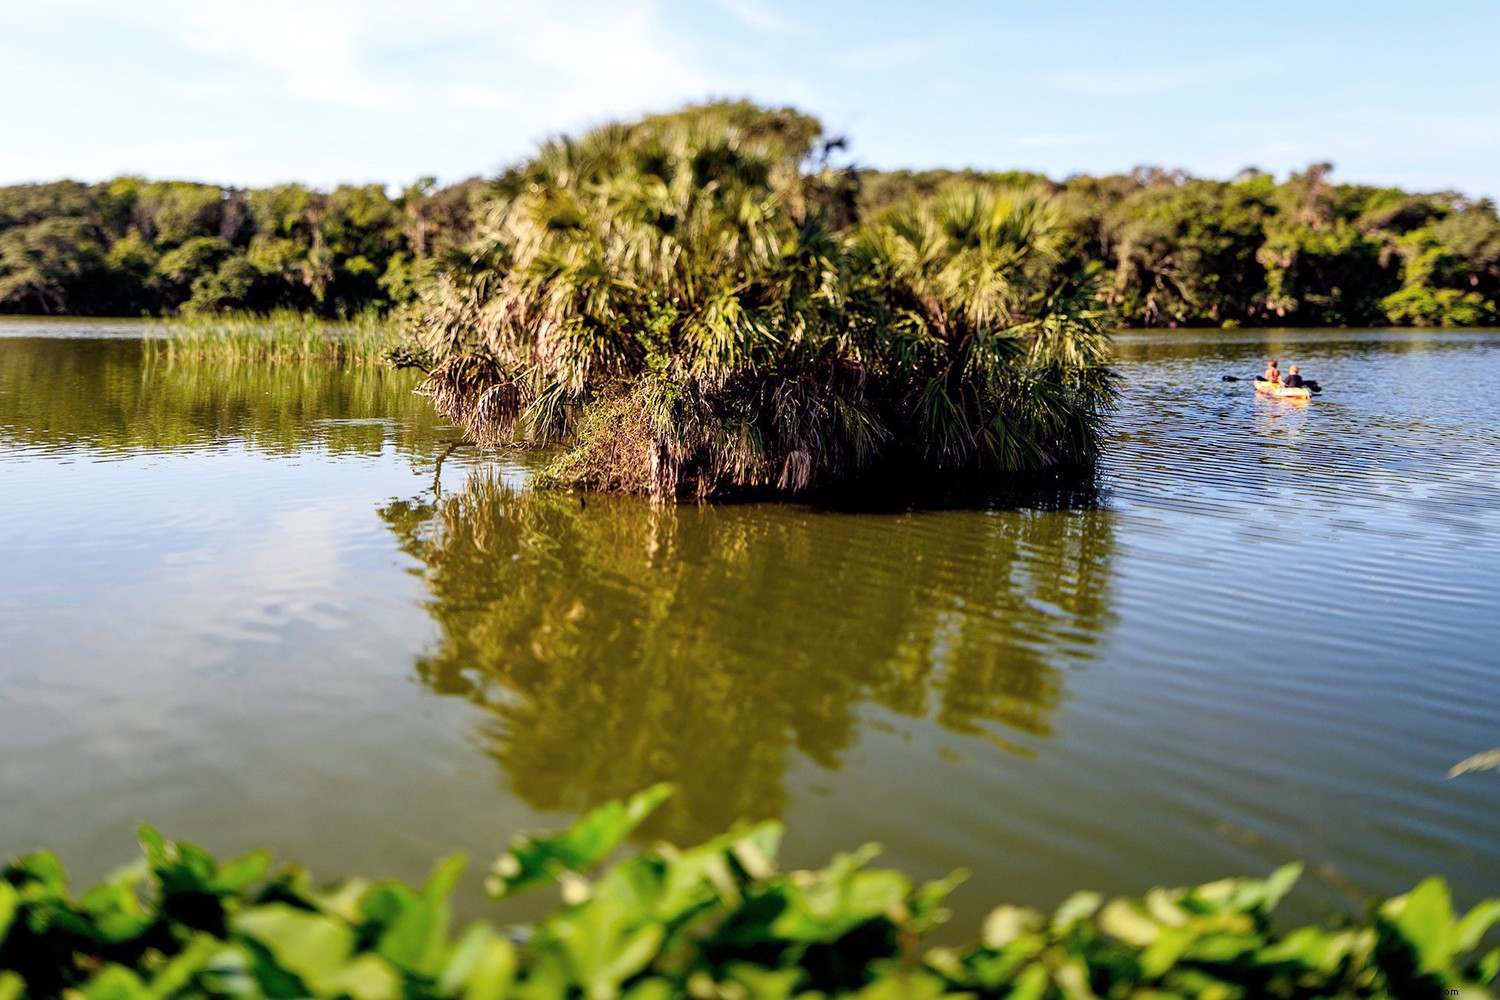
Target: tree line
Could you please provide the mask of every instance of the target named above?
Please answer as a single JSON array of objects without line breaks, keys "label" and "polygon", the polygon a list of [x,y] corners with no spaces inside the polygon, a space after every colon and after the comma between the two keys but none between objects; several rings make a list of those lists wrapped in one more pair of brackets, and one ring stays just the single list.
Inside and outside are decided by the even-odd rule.
[{"label": "tree line", "polygon": [[[1478,325],[1500,322],[1500,222],[1493,202],[1452,192],[1410,193],[1400,189],[1334,182],[1329,164],[1315,164],[1283,181],[1253,168],[1226,182],[1151,167],[1104,177],[1082,175],[1059,180],[1024,172],[842,170],[836,174],[841,223],[846,229],[906,200],[930,200],[953,183],[1037,191],[1059,215],[1058,268],[1095,271],[1105,304],[1124,325],[1165,327],[1241,325]],[[0,188],[0,313],[126,315],[295,309],[331,317],[413,301],[422,276],[439,259],[469,242],[487,207],[504,198],[503,180],[472,179],[442,188],[426,178],[393,194],[379,185],[343,186],[324,192],[293,183],[254,190],[124,176],[94,185],[68,181]]]},{"label": "tree line", "polygon": [[1024,184],[1047,192],[1062,216],[1068,266],[1097,269],[1106,303],[1124,325],[1154,327],[1260,325],[1344,326],[1348,325],[1471,326],[1500,322],[1500,223],[1494,202],[1452,192],[1426,193],[1332,181],[1332,164],[1318,162],[1280,182],[1270,174],[1250,167],[1229,181],[1195,178],[1182,171],[1142,168],[1120,176],[1075,176],[1059,182],[1033,173],[921,172],[861,173],[860,204],[866,213],[912,195],[929,196],[956,179],[985,183]]},{"label": "tree line", "polygon": [[96,184],[63,181],[0,188],[0,312],[33,314],[130,315],[294,309],[332,318],[407,302],[424,265],[465,240],[488,185],[477,178],[441,188],[427,177],[393,195],[380,185],[341,186],[327,192],[292,183],[254,190],[127,176]]}]

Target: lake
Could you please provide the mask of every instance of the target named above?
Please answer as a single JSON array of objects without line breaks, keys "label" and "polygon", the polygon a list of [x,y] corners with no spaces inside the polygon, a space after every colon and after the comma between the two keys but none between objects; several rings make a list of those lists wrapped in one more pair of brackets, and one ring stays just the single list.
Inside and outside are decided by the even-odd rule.
[{"label": "lake", "polygon": [[[665,779],[681,788],[645,833],[681,842],[714,834],[739,817],[787,821],[786,861],[805,866],[870,840],[885,844],[884,860],[923,876],[973,870],[954,900],[960,937],[997,901],[1053,906],[1076,887],[1126,893],[1309,862],[1292,913],[1312,916],[1445,874],[1463,903],[1500,892],[1500,772],[1446,773],[1500,737],[1500,332],[1333,331],[1131,332],[1116,339],[1124,390],[1096,491],[1011,508],[855,513],[790,504],[658,507],[630,498],[528,493],[529,455],[480,456],[413,395],[411,373],[145,360],[139,323],[4,321],[0,335],[0,855],[52,846],[84,885],[131,857],[139,822],[225,855],[265,846],[329,879],[354,874],[420,879],[437,855],[466,850],[482,869],[516,830],[559,827],[588,806]],[[1268,399],[1220,376],[1256,374],[1272,352],[1327,390],[1311,403]],[[476,869],[459,901],[467,916],[480,909]],[[520,900],[508,913],[525,919],[546,901]]]}]

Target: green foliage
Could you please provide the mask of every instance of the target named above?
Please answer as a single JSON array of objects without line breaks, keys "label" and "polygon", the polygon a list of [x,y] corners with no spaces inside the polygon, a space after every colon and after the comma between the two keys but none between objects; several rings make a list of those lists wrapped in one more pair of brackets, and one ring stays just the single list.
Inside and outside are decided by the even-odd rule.
[{"label": "green foliage", "polygon": [[476,179],[439,190],[432,184],[414,186],[392,198],[380,186],[342,186],[327,193],[292,184],[254,191],[199,184],[123,177],[92,186],[68,182],[0,188],[0,312],[137,315],[200,312],[301,310],[332,318],[388,308],[412,298],[414,261],[429,261],[471,232],[477,195],[487,184]]},{"label": "green foliage", "polygon": [[[0,188],[0,312],[125,315],[293,309],[334,317],[410,303],[427,275],[457,252],[473,267],[475,228],[500,203],[515,204],[523,190],[566,189],[574,200],[530,206],[531,218],[609,207],[635,226],[654,205],[664,238],[702,226],[708,216],[679,216],[684,178],[703,182],[717,194],[695,201],[761,233],[775,232],[779,254],[819,243],[815,233],[795,234],[781,223],[792,217],[842,236],[905,203],[930,203],[954,187],[1033,192],[1057,215],[1056,266],[1069,275],[1098,268],[1107,303],[1120,323],[1150,326],[1382,323],[1461,326],[1496,322],[1500,312],[1500,221],[1490,201],[1333,182],[1329,163],[1316,163],[1282,181],[1251,167],[1229,182],[1195,179],[1180,171],[1141,167],[1129,174],[1054,180],[1026,171],[832,169],[829,160],[843,140],[824,137],[816,120],[791,109],[767,110],[742,102],[692,107],[556,142],[491,183],[475,179],[441,188],[425,177],[393,196],[376,184],[317,191],[295,183],[254,190],[125,176],[92,186],[70,181]],[[669,183],[670,143],[641,160],[638,147],[686,133],[694,143],[708,141],[706,126],[747,140],[729,159],[700,158]],[[695,293],[706,303],[739,286],[736,274],[755,241],[725,243],[726,255],[704,257],[727,268],[722,286],[709,282]],[[778,165],[777,176],[726,178],[757,159]],[[509,267],[490,225],[483,267]],[[594,184],[605,177],[625,178],[661,180],[663,187]],[[753,307],[744,314],[751,328],[781,334]],[[751,269],[752,287],[763,292],[771,272]],[[620,274],[594,257],[595,279]],[[730,307],[713,321],[736,325],[739,312]],[[618,307],[616,318],[644,321],[637,311]],[[747,330],[739,327],[719,348],[738,344]],[[705,429],[705,434],[734,436],[733,426]],[[800,167],[800,182],[787,185],[788,167]],[[798,308],[790,315],[794,327],[810,318]],[[755,305],[742,289],[734,296],[742,307]],[[608,281],[592,286],[596,295],[610,295]],[[543,256],[576,268],[578,259]]]},{"label": "green foliage", "polygon": [[663,796],[655,790],[587,815],[559,837],[518,840],[496,868],[564,876],[562,906],[528,931],[506,936],[482,922],[453,937],[448,899],[465,865],[461,857],[440,862],[424,887],[357,881],[319,892],[300,868],[272,868],[263,852],[222,864],[201,850],[142,830],[143,859],[79,898],[69,895],[58,859],[45,853],[15,860],[0,875],[0,996],[133,999],[223,996],[387,998],[745,998],[922,998],[1249,997],[1323,998],[1487,996],[1500,968],[1500,950],[1476,954],[1500,917],[1500,900],[1456,915],[1444,883],[1432,878],[1346,927],[1277,930],[1271,913],[1300,873],[1293,865],[1263,880],[1229,879],[1189,889],[1152,891],[1137,901],[1077,893],[1051,915],[1002,905],[986,920],[980,942],[964,947],[929,947],[927,938],[947,917],[942,905],[961,877],[918,886],[900,872],[869,868],[873,847],[837,857],[822,871],[781,872],[774,863],[781,829],[773,823],[741,827],[695,848],[652,846],[590,878],[584,877]]},{"label": "green foliage", "polygon": [[427,388],[439,410],[481,442],[575,443],[549,475],[554,482],[667,497],[800,492],[877,476],[890,481],[990,479],[1084,464],[1091,460],[1110,398],[1101,314],[1089,308],[1089,287],[1061,269],[1059,221],[1040,191],[952,182],[931,200],[913,199],[854,226],[845,199],[853,174],[829,169],[817,122],[792,112],[739,103],[707,105],[555,141],[506,176],[474,242],[440,269],[414,312],[418,344],[437,361]]},{"label": "green foliage", "polygon": [[1102,235],[1113,247],[1114,280],[1110,298],[1124,320],[1133,325],[1172,326],[1243,321],[1254,316],[1266,283],[1266,274],[1257,256],[1270,206],[1244,185],[1192,180],[1182,184],[1159,184],[1138,189],[1102,216]]},{"label": "green foliage", "polygon": [[395,323],[371,311],[341,321],[323,321],[307,313],[280,311],[265,315],[241,313],[194,314],[180,319],[156,321],[154,335],[142,341],[144,353],[151,358],[233,359],[272,362],[297,362],[320,361],[371,364],[384,361],[401,340]]}]

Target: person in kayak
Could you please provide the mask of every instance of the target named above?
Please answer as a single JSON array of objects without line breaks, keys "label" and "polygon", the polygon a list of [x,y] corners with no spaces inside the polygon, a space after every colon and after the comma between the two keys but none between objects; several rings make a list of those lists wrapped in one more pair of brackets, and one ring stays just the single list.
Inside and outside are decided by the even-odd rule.
[{"label": "person in kayak", "polygon": [[1280,384],[1281,380],[1281,374],[1277,366],[1279,362],[1273,357],[1269,362],[1268,366],[1262,377],[1264,381]]},{"label": "person in kayak", "polygon": [[1305,386],[1305,382],[1299,373],[1300,370],[1298,365],[1292,365],[1286,377],[1281,383],[1288,388],[1301,388]]}]

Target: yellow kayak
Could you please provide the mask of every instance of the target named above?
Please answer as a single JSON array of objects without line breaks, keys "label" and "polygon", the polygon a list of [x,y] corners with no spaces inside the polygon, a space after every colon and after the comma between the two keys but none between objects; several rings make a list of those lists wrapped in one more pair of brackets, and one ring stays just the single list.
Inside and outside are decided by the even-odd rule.
[{"label": "yellow kayak", "polygon": [[1312,394],[1307,387],[1290,387],[1256,378],[1254,384],[1256,392],[1265,395],[1283,398],[1310,399]]}]

